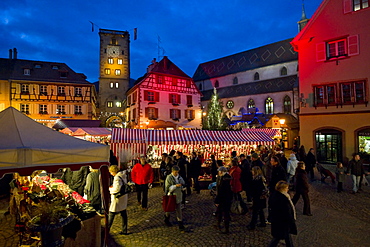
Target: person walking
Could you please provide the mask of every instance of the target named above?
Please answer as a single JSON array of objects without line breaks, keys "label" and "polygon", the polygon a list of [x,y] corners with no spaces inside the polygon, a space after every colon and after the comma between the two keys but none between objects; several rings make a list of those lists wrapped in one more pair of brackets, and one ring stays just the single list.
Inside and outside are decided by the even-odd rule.
[{"label": "person walking", "polygon": [[262,169],[263,165],[263,163],[260,158],[259,154],[255,153],[252,153],[251,158],[252,162],[251,163],[251,167],[258,166]]},{"label": "person walking", "polygon": [[216,182],[217,175],[217,171],[218,167],[215,157],[216,156],[212,154],[211,157],[211,170],[212,182]]},{"label": "person walking", "polygon": [[128,195],[126,194],[118,198],[114,195],[119,192],[124,183],[127,183],[127,176],[126,171],[119,171],[118,165],[110,165],[109,170],[110,174],[114,177],[112,186],[109,189],[111,197],[111,203],[109,208],[108,221],[108,229],[110,229],[113,223],[114,219],[117,214],[120,214],[122,218],[122,230],[118,233],[121,235],[128,235],[127,229],[128,223],[127,210]]},{"label": "person walking", "polygon": [[271,195],[275,190],[275,185],[276,185],[278,181],[284,180],[285,181],[287,180],[286,175],[286,170],[280,165],[280,161],[278,157],[277,156],[273,156],[270,158],[270,162],[272,166],[271,179],[269,186]]},{"label": "person walking", "polygon": [[235,199],[236,197],[237,201],[239,201],[241,206],[243,210],[243,213],[241,214],[245,214],[248,212],[248,208],[246,204],[244,202],[241,196],[240,192],[242,191],[241,176],[241,172],[242,172],[238,165],[239,165],[237,157],[232,160],[232,166],[229,171],[230,177],[231,175],[232,179],[230,182],[231,184],[231,188]]},{"label": "person walking", "polygon": [[[180,168],[176,165],[171,168],[172,170],[171,174],[170,174],[166,177],[165,186],[165,194],[168,195],[176,195],[176,216],[178,223],[179,228],[182,232],[185,228],[183,224],[182,215],[181,205],[182,199],[182,191],[185,185],[185,181],[184,180],[179,174]],[[165,224],[168,226],[172,226],[171,222],[170,221],[170,212],[166,212],[165,215]]]},{"label": "person walking", "polygon": [[[251,182],[251,190],[253,203],[252,208],[252,217],[251,221],[247,227],[248,230],[254,230],[256,226],[256,225],[260,227],[266,227],[265,217],[264,212],[264,208],[266,208],[266,198],[262,195],[264,194],[266,189],[267,189],[266,185],[266,181],[264,177],[261,169],[257,166],[256,166],[252,168],[252,172],[253,178]],[[260,220],[260,224],[257,224],[257,221],[259,215]]]},{"label": "person walking", "polygon": [[291,238],[291,234],[297,235],[296,218],[296,214],[294,206],[292,202],[288,193],[289,189],[289,184],[285,181],[278,181],[275,186],[276,192],[271,195],[269,199],[269,207],[271,210],[270,214],[271,226],[271,234],[273,238],[270,243],[268,247],[274,247],[278,245],[281,239],[284,239],[287,247],[294,247],[293,242]]},{"label": "person walking", "polygon": [[221,233],[229,234],[230,216],[230,211],[232,200],[233,195],[232,194],[231,186],[230,182],[232,178],[227,172],[227,168],[221,165],[218,169],[218,174],[216,184],[217,182],[216,189],[217,193],[214,202],[217,208],[216,213],[217,220],[215,228],[221,231],[221,224],[223,218],[224,224],[225,230]]},{"label": "person walking", "polygon": [[295,183],[293,182],[296,170],[298,163],[298,161],[295,154],[293,153],[291,153],[287,164],[287,174],[288,178],[287,181],[291,184]]},{"label": "person walking", "polygon": [[308,216],[312,216],[311,210],[310,207],[310,202],[308,194],[309,190],[309,186],[308,181],[307,174],[305,170],[305,163],[301,161],[298,164],[296,171],[296,180],[295,187],[296,191],[295,194],[292,199],[293,204],[296,205],[300,197],[301,196],[302,196],[304,204],[303,210],[303,214]]},{"label": "person walking", "polygon": [[357,153],[355,153],[351,156],[353,157],[351,161],[349,163],[347,170],[347,174],[351,175],[353,183],[353,188],[351,193],[353,194],[357,193],[359,188],[361,176],[364,176],[362,175],[366,173],[365,172],[362,160],[360,159],[360,155]]},{"label": "person walking", "polygon": [[311,147],[306,157],[306,163],[305,161],[306,167],[306,172],[309,174],[311,182],[312,181],[314,181],[314,168],[317,162],[315,155],[315,150],[312,148]]},{"label": "person walking", "polygon": [[337,162],[336,169],[335,174],[336,172],[337,188],[337,192],[339,193],[343,191],[343,184],[345,181],[345,169],[342,163],[343,162]]},{"label": "person walking", "polygon": [[245,191],[247,198],[247,202],[252,202],[250,187],[251,187],[252,176],[250,164],[245,155],[243,154],[242,153],[239,157],[240,159],[240,163],[241,175],[240,179],[242,186],[242,190]]},{"label": "person walking", "polygon": [[193,180],[194,187],[194,191],[198,194],[200,193],[199,176],[201,171],[201,167],[202,163],[198,156],[196,152],[192,152],[192,157],[190,161],[188,172],[189,176],[189,184],[191,179]]},{"label": "person walking", "polygon": [[137,163],[133,168],[131,172],[131,178],[132,180],[135,184],[137,195],[137,199],[139,206],[140,204],[143,210],[147,210],[148,208],[148,190],[152,183],[153,183],[154,177],[154,173],[152,167],[146,162],[146,158],[143,154],[140,158],[140,163]]}]

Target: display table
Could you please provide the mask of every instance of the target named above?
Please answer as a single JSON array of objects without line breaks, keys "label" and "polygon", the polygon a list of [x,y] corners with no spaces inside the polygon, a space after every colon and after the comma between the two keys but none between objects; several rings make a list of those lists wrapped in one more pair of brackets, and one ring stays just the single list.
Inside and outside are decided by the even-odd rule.
[{"label": "display table", "polygon": [[76,239],[67,238],[65,241],[64,247],[100,247],[101,245],[101,216],[97,215],[81,222],[81,230],[78,231]]}]

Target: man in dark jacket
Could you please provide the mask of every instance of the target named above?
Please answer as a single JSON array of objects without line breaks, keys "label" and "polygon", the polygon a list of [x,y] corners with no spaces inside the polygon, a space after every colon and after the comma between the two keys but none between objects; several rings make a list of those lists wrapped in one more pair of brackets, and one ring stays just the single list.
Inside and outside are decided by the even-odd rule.
[{"label": "man in dark jacket", "polygon": [[263,166],[263,163],[260,158],[258,154],[256,153],[252,153],[251,158],[252,162],[251,163],[251,168],[255,166],[259,166],[262,170]]},{"label": "man in dark jacket", "polygon": [[272,166],[271,179],[269,186],[270,191],[271,195],[275,190],[275,186],[277,183],[279,181],[284,180],[282,181],[287,181],[287,178],[285,169],[280,165],[280,161],[278,157],[274,156],[273,155],[270,159],[270,162]]},{"label": "man in dark jacket", "polygon": [[353,182],[353,191],[350,193],[354,193],[358,192],[361,176],[366,173],[365,172],[362,160],[360,159],[360,155],[357,153],[352,154],[353,158],[349,163],[347,170],[347,174],[350,174],[352,178]]},{"label": "man in dark jacket", "polygon": [[249,162],[244,154],[241,154],[240,156],[240,160],[241,164],[240,165],[241,171],[241,175],[240,180],[242,185],[242,189],[246,192],[247,197],[247,201],[250,202],[252,201],[250,188],[251,184],[252,178],[251,168]]},{"label": "man in dark jacket", "polygon": [[221,233],[229,233],[230,215],[230,211],[233,195],[230,182],[233,178],[227,173],[227,169],[223,166],[222,166],[218,168],[217,184],[216,188],[217,194],[214,202],[216,207],[217,207],[216,214],[217,218],[217,222],[215,226],[218,230],[222,230],[220,225],[222,221],[222,217],[224,220],[225,231]]},{"label": "man in dark jacket", "polygon": [[199,177],[201,170],[201,166],[202,164],[196,152],[192,152],[192,158],[189,165],[188,173],[190,178],[188,180],[193,179],[194,185],[194,190],[199,194],[200,192]]},{"label": "man in dark jacket", "polygon": [[311,147],[306,157],[306,171],[310,176],[311,181],[315,180],[314,179],[314,168],[317,162],[315,155],[315,150],[312,148]]}]

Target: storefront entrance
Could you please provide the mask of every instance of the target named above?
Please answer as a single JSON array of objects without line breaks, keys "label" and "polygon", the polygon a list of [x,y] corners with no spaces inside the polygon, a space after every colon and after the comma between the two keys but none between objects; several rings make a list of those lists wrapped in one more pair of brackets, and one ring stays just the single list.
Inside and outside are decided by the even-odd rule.
[{"label": "storefront entrance", "polygon": [[370,128],[365,128],[367,129],[363,129],[357,132],[358,150],[360,152],[361,156],[365,164],[370,164]]},{"label": "storefront entrance", "polygon": [[342,162],[342,133],[339,131],[331,129],[322,129],[324,130],[317,131],[315,134],[316,145],[317,155],[317,161],[320,163],[335,163],[339,161]]}]

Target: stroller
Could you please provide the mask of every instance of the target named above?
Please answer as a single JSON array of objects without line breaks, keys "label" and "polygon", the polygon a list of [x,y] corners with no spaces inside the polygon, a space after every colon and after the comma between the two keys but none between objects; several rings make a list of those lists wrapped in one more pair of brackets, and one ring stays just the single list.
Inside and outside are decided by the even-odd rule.
[{"label": "stroller", "polygon": [[325,168],[320,164],[317,164],[317,169],[319,172],[321,176],[321,182],[324,183],[325,183],[325,179],[328,177],[330,177],[332,181],[333,184],[335,184],[335,177],[331,171]]}]

